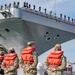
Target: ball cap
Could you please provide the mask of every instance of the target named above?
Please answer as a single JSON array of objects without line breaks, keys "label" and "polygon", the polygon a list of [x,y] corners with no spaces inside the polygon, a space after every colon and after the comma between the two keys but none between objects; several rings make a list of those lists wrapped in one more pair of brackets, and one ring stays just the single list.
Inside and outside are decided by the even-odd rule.
[{"label": "ball cap", "polygon": [[0,51],[3,51],[4,49],[2,45],[0,45]]},{"label": "ball cap", "polygon": [[13,51],[15,49],[13,48],[9,48],[8,52],[9,51]]},{"label": "ball cap", "polygon": [[34,41],[29,41],[31,42],[27,42],[27,45],[31,45],[34,44]]},{"label": "ball cap", "polygon": [[0,54],[4,54],[4,51],[0,51]]},{"label": "ball cap", "polygon": [[1,44],[0,43],[0,48],[4,49],[3,48],[3,45]]}]

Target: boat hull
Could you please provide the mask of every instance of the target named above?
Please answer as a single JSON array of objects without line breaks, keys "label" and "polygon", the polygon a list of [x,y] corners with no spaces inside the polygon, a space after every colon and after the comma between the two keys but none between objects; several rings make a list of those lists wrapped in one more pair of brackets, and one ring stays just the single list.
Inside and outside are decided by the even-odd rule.
[{"label": "boat hull", "polygon": [[17,53],[20,55],[20,53],[23,49],[23,48],[27,46],[27,42],[30,41],[34,41],[35,43],[36,50],[38,54],[39,55],[40,55],[53,47],[56,43],[60,43],[60,44],[73,39],[75,38],[75,34],[65,31],[58,29],[53,28],[48,26],[45,26],[41,24],[31,22],[27,21],[17,18],[8,18],[10,19],[6,19],[0,20],[0,40],[1,44],[6,48],[7,51],[10,47],[14,47]]}]

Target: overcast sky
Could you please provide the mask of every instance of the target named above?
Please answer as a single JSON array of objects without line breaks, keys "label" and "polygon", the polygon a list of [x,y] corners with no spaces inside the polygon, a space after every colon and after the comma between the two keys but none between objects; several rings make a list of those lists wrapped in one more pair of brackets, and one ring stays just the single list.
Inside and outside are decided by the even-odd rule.
[{"label": "overcast sky", "polygon": [[[0,0],[0,5],[4,5],[5,3],[10,4],[8,3],[13,3],[14,1],[18,2],[16,1],[20,1],[20,5],[23,6],[23,2],[25,1],[31,4],[33,8],[33,5],[37,5],[36,6],[37,11],[40,5],[42,7],[42,11],[45,9],[43,8],[47,8],[47,12],[49,13],[49,11],[53,11],[54,14],[56,12],[58,16],[62,13],[64,15],[72,17],[70,18],[75,18],[75,0]],[[67,42],[63,44],[62,45],[62,50],[64,50],[65,56],[68,58],[66,59],[72,61],[70,62],[75,62],[75,40],[73,40],[68,42]],[[51,50],[43,54],[40,56],[39,57],[39,61],[44,62],[45,58],[46,58],[50,51],[54,49],[51,49]]]},{"label": "overcast sky", "polygon": [[41,6],[43,11],[44,8],[47,8],[48,13],[50,11],[56,12],[58,15],[62,13],[64,15],[70,16],[71,18],[75,18],[75,12],[74,14],[75,10],[74,6],[75,4],[75,0],[4,0],[0,0],[0,5],[4,5],[5,3],[9,4],[10,3],[14,3],[12,2],[17,1],[15,2],[19,1],[21,6],[22,6],[24,1],[28,2],[28,3],[32,4],[32,7],[35,3],[37,9],[40,5]]}]

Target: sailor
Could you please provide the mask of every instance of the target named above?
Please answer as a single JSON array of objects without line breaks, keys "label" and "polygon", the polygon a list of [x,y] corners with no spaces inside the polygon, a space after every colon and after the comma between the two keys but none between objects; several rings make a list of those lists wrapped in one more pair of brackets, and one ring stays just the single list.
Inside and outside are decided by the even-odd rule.
[{"label": "sailor", "polygon": [[0,45],[0,75],[4,75],[4,71],[1,67],[2,63],[4,59],[4,49],[2,45]]},{"label": "sailor", "polygon": [[37,54],[35,50],[34,43],[32,40],[31,42],[29,42],[27,43],[27,47],[25,48],[24,49],[21,53],[21,55],[20,64],[23,69],[24,75],[36,75],[37,73],[37,69],[38,59]]},{"label": "sailor", "polygon": [[46,69],[44,68],[44,64],[40,62],[38,62],[37,69],[37,75],[48,75]]},{"label": "sailor", "polygon": [[4,52],[4,48],[2,44],[0,44],[0,53],[5,54]]},{"label": "sailor", "polygon": [[1,67],[2,67],[3,70],[4,68],[4,74],[7,75],[17,75],[17,70],[19,66],[19,60],[17,54],[15,52],[14,48],[10,48],[8,51],[8,53],[4,59],[4,60]]},{"label": "sailor", "polygon": [[61,45],[60,44],[56,44],[55,47],[54,51],[51,52],[48,56],[45,62],[45,67],[48,71],[48,75],[63,75],[63,72],[66,67],[66,58],[63,53],[64,53],[61,49]]}]

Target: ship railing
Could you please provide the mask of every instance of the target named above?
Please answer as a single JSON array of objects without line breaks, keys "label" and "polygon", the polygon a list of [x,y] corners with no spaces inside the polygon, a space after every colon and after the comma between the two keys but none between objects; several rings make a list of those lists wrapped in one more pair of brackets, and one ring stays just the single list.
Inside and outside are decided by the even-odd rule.
[{"label": "ship railing", "polygon": [[[14,2],[13,4],[13,8],[18,8],[16,9],[20,8],[28,12],[33,13],[37,15],[38,15],[48,18],[56,20],[56,22],[64,22],[70,24],[75,25],[75,22],[73,18],[71,22],[70,18],[69,16],[67,20],[66,17],[66,16],[65,14],[63,19],[62,17],[62,13],[59,18],[57,15],[56,17],[56,13],[53,15],[51,10],[49,14],[47,13],[47,9],[45,7],[44,12],[41,11],[41,7],[39,7],[39,10],[34,9],[37,7],[34,5],[33,4],[33,8],[31,8],[31,4],[28,4],[28,2],[24,2],[23,5],[24,3],[23,7],[20,7],[20,2],[16,2],[18,3]],[[5,10],[1,4],[0,13],[8,11],[6,12],[10,12],[11,6],[11,4],[7,5],[6,3],[4,7],[5,7]],[[10,17],[9,16],[9,18],[10,18]]]},{"label": "ship railing", "polygon": [[68,21],[66,18],[62,18],[55,15],[49,14],[36,10],[29,8],[22,8],[24,11],[32,13],[38,15],[48,18],[55,20],[57,21],[55,22],[63,22],[68,24],[75,25],[75,22],[74,24],[73,19],[71,22],[69,18]]}]

